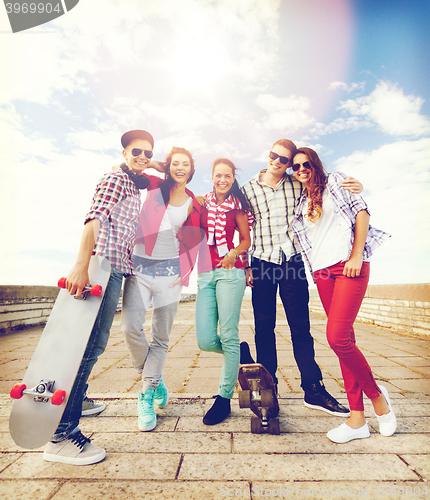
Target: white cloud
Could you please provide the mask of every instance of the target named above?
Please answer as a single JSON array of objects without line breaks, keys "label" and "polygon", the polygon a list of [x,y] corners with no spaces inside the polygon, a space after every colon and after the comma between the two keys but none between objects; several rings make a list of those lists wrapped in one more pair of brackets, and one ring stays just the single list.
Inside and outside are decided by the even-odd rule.
[{"label": "white cloud", "polygon": [[293,95],[286,97],[279,97],[269,94],[260,94],[256,99],[256,104],[265,111],[266,115],[257,126],[267,130],[277,130],[283,133],[294,131],[303,127],[312,125],[316,120],[307,114],[312,102],[306,97],[301,97]]},{"label": "white cloud", "polygon": [[349,100],[342,102],[338,109],[346,112],[367,122],[376,124],[381,130],[387,134],[395,136],[407,136],[418,137],[430,133],[430,121],[427,117],[420,114],[424,100],[420,97],[412,95],[405,95],[404,91],[396,84],[389,82],[380,82],[372,92],[367,96]]},{"label": "white cloud", "polygon": [[[316,123],[310,131],[310,136],[315,139],[325,135],[346,131],[356,131],[361,129],[378,127],[384,133],[393,136],[420,137],[430,133],[430,121],[428,117],[420,113],[424,100],[420,97],[412,95],[405,95],[404,91],[396,84],[389,82],[380,82],[369,95],[343,101],[336,109],[350,116],[338,117],[328,124]],[[361,88],[361,84],[354,84],[348,85],[341,82],[333,82],[330,86],[333,90],[338,88],[349,92]]]},{"label": "white cloud", "polygon": [[343,82],[337,81],[335,81],[329,84],[328,90],[341,90],[346,92],[349,93],[364,89],[365,85],[366,85],[365,82],[355,82],[351,84],[348,84]]},{"label": "white cloud", "polygon": [[375,254],[372,272],[372,281],[380,283],[430,282],[430,269],[428,265],[428,256],[430,252],[430,219],[427,215],[430,211],[430,199],[428,195],[430,188],[430,138],[424,138],[413,141],[401,141],[383,146],[373,151],[357,151],[349,156],[340,158],[334,163],[335,169],[356,177],[363,183],[365,190],[363,194],[369,205],[371,216],[371,224],[391,234],[392,238],[381,246]]}]

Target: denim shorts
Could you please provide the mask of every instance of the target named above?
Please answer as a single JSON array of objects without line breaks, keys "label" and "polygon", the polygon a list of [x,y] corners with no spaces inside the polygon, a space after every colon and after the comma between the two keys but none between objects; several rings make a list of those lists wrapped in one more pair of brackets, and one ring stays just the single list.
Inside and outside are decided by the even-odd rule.
[{"label": "denim shorts", "polygon": [[169,276],[180,275],[180,270],[179,257],[171,259],[165,260],[156,260],[144,258],[140,257],[136,255],[132,255],[132,260],[134,268],[137,273],[143,274],[155,277],[156,276]]}]

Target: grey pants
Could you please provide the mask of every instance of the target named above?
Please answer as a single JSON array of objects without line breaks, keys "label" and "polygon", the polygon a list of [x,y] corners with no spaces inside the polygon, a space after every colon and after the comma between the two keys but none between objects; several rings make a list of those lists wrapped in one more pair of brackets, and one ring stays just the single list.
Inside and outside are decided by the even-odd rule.
[{"label": "grey pants", "polygon": [[[130,276],[126,278],[124,287],[121,325],[130,354],[133,366],[142,374],[143,392],[148,388],[156,389],[161,379],[167,354],[170,335],[177,311],[183,285],[176,284],[173,288],[171,284],[178,278],[178,275],[166,276],[143,274],[138,272],[136,276]],[[148,342],[143,326],[146,313],[152,301],[153,309],[151,332],[151,341]]]}]

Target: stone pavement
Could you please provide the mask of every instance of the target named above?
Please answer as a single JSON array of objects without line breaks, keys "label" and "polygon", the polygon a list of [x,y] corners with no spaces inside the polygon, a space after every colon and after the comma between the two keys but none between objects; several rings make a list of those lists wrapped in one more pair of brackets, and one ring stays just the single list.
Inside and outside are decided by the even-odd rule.
[{"label": "stone pavement", "polygon": [[[211,427],[203,425],[202,418],[217,391],[222,356],[199,351],[194,332],[194,302],[181,303],[175,323],[163,377],[171,393],[171,399],[166,408],[159,410],[157,428],[151,432],[140,432],[137,427],[137,393],[140,387],[139,377],[131,366],[119,325],[119,315],[115,320],[107,350],[94,368],[90,383],[90,396],[104,400],[108,408],[99,416],[82,418],[80,428],[97,444],[106,448],[107,458],[99,464],[81,467],[43,462],[41,450],[24,450],[17,447],[8,433],[8,421],[11,405],[8,393],[13,385],[21,380],[41,333],[41,329],[30,329],[0,337],[0,498],[27,499],[115,499],[119,498],[176,499],[265,498],[269,497],[312,498],[391,498],[399,496],[422,498],[430,497],[430,462],[428,454],[430,450],[430,349],[428,340],[398,335],[394,332],[362,323],[356,323],[356,337],[377,379],[387,387],[398,419],[398,432],[390,438],[380,436],[370,404],[366,403],[366,414],[371,430],[371,438],[338,445],[330,442],[324,434],[341,423],[343,419],[304,407],[298,371],[293,358],[289,332],[282,306],[278,307],[277,341],[279,357],[279,379],[281,436],[255,435],[250,432],[250,410],[240,409],[235,395],[231,417],[221,424]],[[327,390],[346,403],[338,361],[325,340],[325,317],[319,314],[311,314],[317,361],[322,369]],[[240,325],[240,338],[250,343],[253,352],[253,316],[250,301],[244,300]]]}]

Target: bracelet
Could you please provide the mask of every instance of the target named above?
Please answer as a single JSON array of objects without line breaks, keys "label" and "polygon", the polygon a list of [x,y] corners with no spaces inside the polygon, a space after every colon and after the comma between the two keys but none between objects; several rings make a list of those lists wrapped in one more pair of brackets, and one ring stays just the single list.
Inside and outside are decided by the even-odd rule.
[{"label": "bracelet", "polygon": [[235,253],[236,257],[237,260],[239,257],[239,255],[236,249],[234,248],[233,248],[229,251],[233,251]]},{"label": "bracelet", "polygon": [[230,261],[232,262],[236,262],[236,259],[231,258],[228,253],[226,254]]},{"label": "bracelet", "polygon": [[247,266],[243,269],[248,270],[246,269],[251,269],[251,266]]}]

